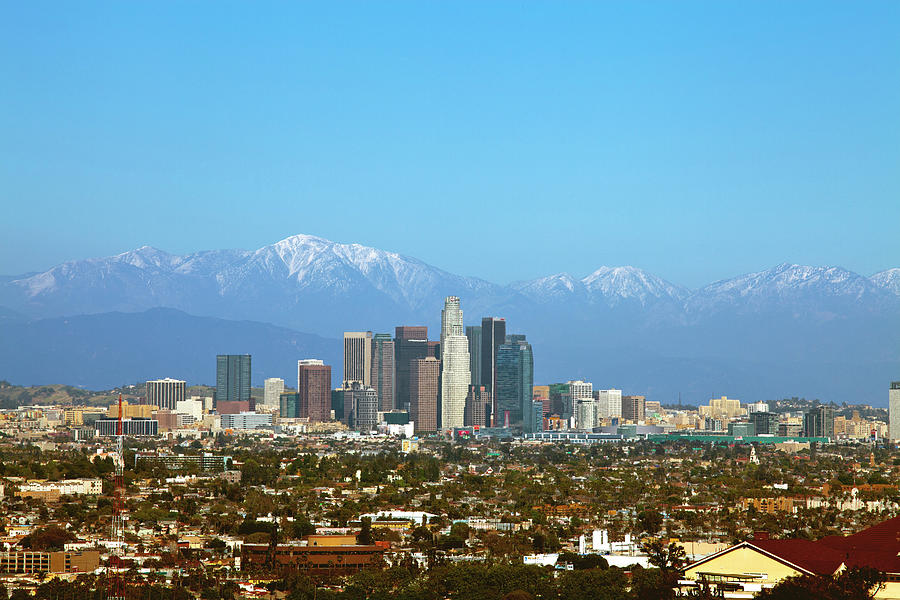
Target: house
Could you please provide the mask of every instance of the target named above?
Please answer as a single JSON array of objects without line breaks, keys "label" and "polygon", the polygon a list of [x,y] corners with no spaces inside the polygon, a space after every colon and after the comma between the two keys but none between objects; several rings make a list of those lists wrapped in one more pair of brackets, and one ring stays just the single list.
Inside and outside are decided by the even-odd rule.
[{"label": "house", "polygon": [[726,598],[749,598],[763,588],[772,587],[785,578],[802,575],[834,575],[847,568],[869,566],[886,574],[887,583],[874,597],[884,599],[900,599],[900,516],[849,536],[828,536],[816,541],[801,539],[767,539],[766,534],[758,535],[756,539],[745,541],[702,559],[685,568],[681,588],[686,589],[696,586],[699,581],[704,580],[724,592]]}]

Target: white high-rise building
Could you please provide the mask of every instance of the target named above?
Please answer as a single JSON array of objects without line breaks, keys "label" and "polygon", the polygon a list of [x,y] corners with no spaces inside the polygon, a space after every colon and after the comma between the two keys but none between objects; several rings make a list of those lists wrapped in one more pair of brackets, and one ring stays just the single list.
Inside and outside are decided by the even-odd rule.
[{"label": "white high-rise building", "polygon": [[162,409],[175,410],[177,402],[185,399],[186,385],[186,381],[169,378],[158,380],[146,381],[146,391],[147,403]]},{"label": "white high-rise building", "polygon": [[354,382],[364,386],[371,386],[372,347],[373,334],[370,330],[365,332],[344,332],[344,348],[343,381],[344,387],[350,387]]},{"label": "white high-rise building", "polygon": [[263,405],[269,408],[277,409],[279,407],[280,399],[280,395],[284,392],[285,384],[284,380],[280,378],[267,378],[264,382],[264,398]]},{"label": "white high-rise building", "polygon": [[577,429],[589,430],[596,426],[597,414],[596,403],[593,399],[583,398],[575,401],[575,420]]},{"label": "white high-rise building", "polygon": [[463,325],[463,314],[458,297],[450,296],[445,299],[445,305],[442,311],[441,346],[442,373],[441,382],[441,428],[446,429],[464,426],[465,403],[471,379],[468,344]]},{"label": "white high-rise building", "polygon": [[890,441],[896,441],[900,440],[900,381],[891,382],[889,393],[889,426],[888,433]]},{"label": "white high-rise building", "polygon": [[597,418],[602,419],[607,418],[622,417],[622,390],[618,389],[610,389],[606,390],[598,390],[596,394],[597,410]]}]

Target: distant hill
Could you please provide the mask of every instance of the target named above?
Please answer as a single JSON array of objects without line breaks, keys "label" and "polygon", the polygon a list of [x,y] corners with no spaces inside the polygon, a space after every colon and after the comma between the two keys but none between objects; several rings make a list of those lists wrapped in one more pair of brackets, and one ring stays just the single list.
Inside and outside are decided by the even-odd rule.
[{"label": "distant hill", "polygon": [[[900,269],[890,269],[869,277],[841,268],[784,264],[688,290],[633,266],[600,267],[584,278],[562,273],[506,286],[449,273],[414,258],[356,244],[342,244],[309,235],[297,235],[256,250],[211,250],[178,257],[148,246],[115,256],[63,263],[44,272],[0,278],[0,304],[11,310],[0,314],[0,329],[33,334],[49,345],[31,351],[57,353],[55,344],[72,344],[69,322],[51,319],[97,313],[143,314],[150,309],[164,307],[219,320],[183,323],[191,337],[179,338],[206,355],[145,341],[157,338],[136,325],[136,337],[116,336],[103,329],[116,319],[106,315],[80,337],[87,355],[106,352],[89,361],[103,371],[83,378],[117,384],[173,371],[197,375],[197,382],[212,383],[210,354],[229,351],[254,353],[254,381],[275,372],[290,381],[298,350],[324,353],[331,347],[332,365],[340,365],[340,343],[309,335],[339,338],[344,330],[392,331],[395,325],[427,324],[436,339],[444,296],[460,295],[467,324],[476,324],[486,315],[506,317],[511,333],[525,333],[534,346],[536,380],[543,382],[582,378],[600,387],[617,387],[672,403],[680,392],[685,402],[703,403],[713,394],[756,400],[798,395],[828,401],[885,405],[889,380],[900,378]],[[55,366],[3,361],[0,372],[13,380],[48,374]],[[146,346],[113,351],[128,341]],[[0,339],[3,353],[14,343]],[[200,340],[200,333],[209,334],[210,345]],[[260,359],[248,346],[260,347]],[[62,355],[60,368],[72,360]],[[174,370],[170,356],[180,357]],[[268,348],[263,339],[277,340]],[[78,376],[78,368],[64,371]]]},{"label": "distant hill", "polygon": [[296,385],[296,362],[302,358],[321,358],[339,372],[341,347],[340,342],[271,325],[247,321],[234,321],[194,316],[172,309],[154,309],[138,313],[110,313],[25,321],[0,321],[0,378],[21,385],[42,385],[61,382],[93,390],[104,390],[167,376],[187,380],[189,384],[215,384],[216,354],[247,353],[252,355],[253,383],[260,386],[266,377],[283,377],[288,385]]}]

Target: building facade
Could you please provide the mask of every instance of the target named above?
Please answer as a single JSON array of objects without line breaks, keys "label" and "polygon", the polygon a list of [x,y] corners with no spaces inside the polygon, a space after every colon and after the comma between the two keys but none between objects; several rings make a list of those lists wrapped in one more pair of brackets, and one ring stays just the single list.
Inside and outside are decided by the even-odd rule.
[{"label": "building facade", "polygon": [[495,405],[499,411],[500,417],[505,423],[507,413],[511,424],[521,424],[525,432],[533,432],[536,425],[532,421],[533,367],[533,353],[531,345],[527,342],[524,335],[507,335],[507,341],[498,348],[496,362],[496,378]]},{"label": "building facade", "polygon": [[410,366],[410,418],[414,423],[415,430],[425,432],[436,432],[438,428],[438,398],[441,361],[433,357],[427,357],[411,361]]},{"label": "building facade", "polygon": [[289,419],[300,418],[300,394],[297,392],[282,392],[279,396],[279,418]]},{"label": "building facade", "polygon": [[250,430],[264,427],[268,427],[273,424],[272,413],[262,413],[246,412],[244,413],[221,415],[221,426],[223,429],[244,430]]},{"label": "building facade", "polygon": [[379,410],[383,412],[392,411],[395,407],[395,344],[389,333],[374,334],[372,345],[371,385],[377,393],[379,402]]},{"label": "building facade", "polygon": [[449,296],[445,300],[442,316],[442,325],[440,342],[442,371],[441,384],[441,413],[440,428],[445,429],[464,427],[465,404],[471,380],[470,370],[469,339],[464,335],[463,316],[459,298],[455,296]]},{"label": "building facade", "polygon": [[300,418],[309,418],[309,422],[322,422],[331,420],[331,366],[324,364],[322,360],[312,359],[298,360],[298,376],[299,414]]},{"label": "building facade", "polygon": [[482,349],[482,330],[481,326],[467,326],[464,331],[468,341],[468,348],[470,360],[470,375],[471,385],[481,387],[483,384],[481,371],[482,367],[481,355]]},{"label": "building facade", "polygon": [[163,409],[175,410],[177,402],[185,400],[186,381],[167,378],[159,380],[146,381],[146,395],[148,404]]},{"label": "building facade", "polygon": [[344,351],[343,374],[342,380],[344,387],[348,387],[354,382],[364,386],[371,386],[372,362],[372,347],[373,335],[371,331],[364,332],[344,332],[343,343]]},{"label": "building facade", "polygon": [[895,381],[890,383],[889,396],[889,429],[888,434],[891,441],[895,441],[900,440],[900,381]]},{"label": "building facade", "polygon": [[264,396],[263,405],[268,408],[273,409],[279,407],[280,396],[285,390],[284,380],[280,378],[268,378],[264,380]]},{"label": "building facade", "polygon": [[609,389],[607,390],[598,390],[593,394],[597,404],[597,419],[622,418],[622,390],[616,389]]},{"label": "building facade", "polygon": [[489,420],[491,425],[496,426],[502,423],[502,417],[498,416],[497,397],[496,388],[497,384],[496,377],[496,360],[499,347],[506,342],[506,319],[494,317],[483,317],[481,328],[482,343],[481,358],[482,365],[481,370],[481,384],[486,386],[492,395],[493,404]]},{"label": "building facade", "polygon": [[466,401],[464,421],[464,426],[475,427],[483,427],[487,426],[487,417],[492,405],[490,393],[484,385],[470,385]]},{"label": "building facade", "polygon": [[411,402],[410,389],[411,365],[413,361],[425,358],[428,354],[427,326],[397,326],[395,330],[394,346],[395,356],[395,392],[394,409],[409,410]]},{"label": "building facade", "polygon": [[644,421],[646,417],[646,400],[645,396],[637,395],[626,395],[622,397],[622,418],[636,423]]},{"label": "building facade", "polygon": [[217,355],[216,388],[215,399],[217,403],[221,401],[244,401],[249,402],[251,398],[251,355]]}]

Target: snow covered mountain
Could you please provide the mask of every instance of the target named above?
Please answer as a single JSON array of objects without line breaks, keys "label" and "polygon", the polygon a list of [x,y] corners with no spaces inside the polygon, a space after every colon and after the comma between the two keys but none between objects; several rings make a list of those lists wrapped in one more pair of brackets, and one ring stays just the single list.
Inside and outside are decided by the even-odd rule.
[{"label": "snow covered mountain", "polygon": [[900,268],[893,268],[874,274],[870,279],[874,284],[881,288],[889,291],[897,295],[900,295]]},{"label": "snow covered mountain", "polygon": [[[857,398],[878,404],[884,381],[900,377],[900,269],[891,269],[867,278],[839,267],[819,267],[785,264],[688,290],[635,267],[602,267],[582,278],[563,273],[504,286],[450,273],[408,256],[356,244],[344,244],[309,235],[296,235],[256,250],[213,250],[178,256],[147,246],[115,256],[67,262],[42,273],[0,278],[0,314],[7,326],[25,319],[43,319],[42,334],[51,339],[59,317],[106,313],[138,313],[158,308],[176,309],[194,316],[265,323],[335,339],[345,330],[391,331],[399,324],[438,326],[444,296],[461,296],[467,323],[477,323],[482,315],[506,316],[511,332],[526,333],[534,345],[537,380],[593,379],[600,385],[627,387],[633,392],[660,395],[701,389],[706,396],[711,380],[730,394],[764,398],[766,393],[811,394],[810,389],[839,394],[865,393]],[[89,322],[119,323],[119,316]]]}]

